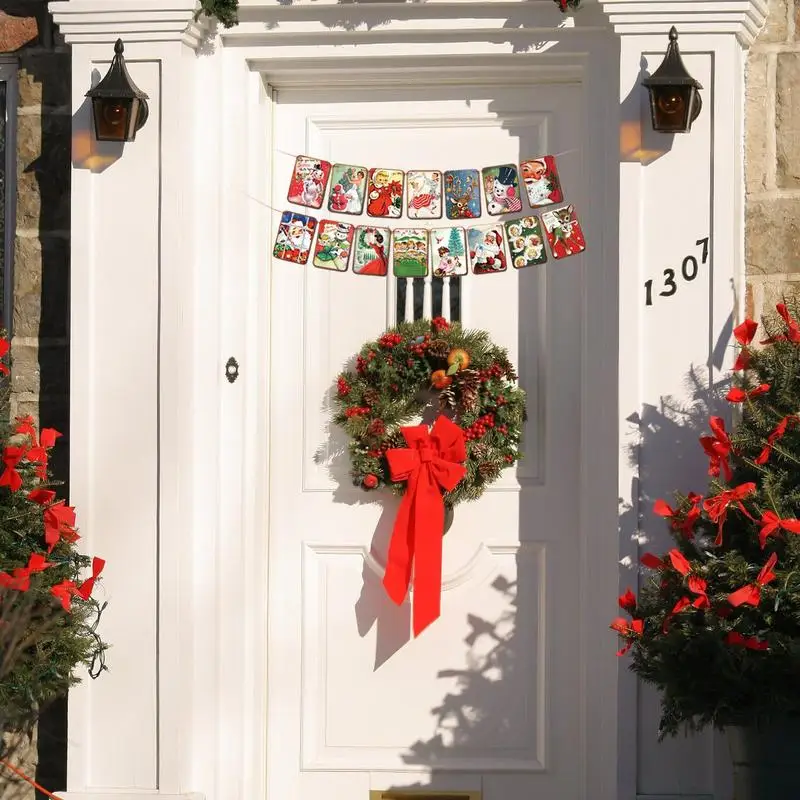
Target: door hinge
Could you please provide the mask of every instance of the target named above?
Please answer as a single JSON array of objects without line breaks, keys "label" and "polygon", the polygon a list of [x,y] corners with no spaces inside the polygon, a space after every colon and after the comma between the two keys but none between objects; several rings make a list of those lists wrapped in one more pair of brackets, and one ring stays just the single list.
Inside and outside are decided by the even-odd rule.
[{"label": "door hinge", "polygon": [[230,384],[235,382],[239,375],[239,365],[237,361],[234,357],[230,357],[226,363],[225,368],[225,376]]}]

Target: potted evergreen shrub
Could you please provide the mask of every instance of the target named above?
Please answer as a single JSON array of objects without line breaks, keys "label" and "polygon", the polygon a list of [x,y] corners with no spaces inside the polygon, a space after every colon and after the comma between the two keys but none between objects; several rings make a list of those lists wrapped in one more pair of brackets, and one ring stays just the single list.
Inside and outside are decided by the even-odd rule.
[{"label": "potted evergreen shrub", "polygon": [[660,738],[710,726],[727,731],[734,765],[735,800],[798,800],[800,796],[800,639],[800,329],[797,300],[777,305],[777,314],[764,319],[758,347],[754,344],[759,325],[748,319],[733,331],[739,346],[732,387],[725,398],[738,409],[733,432],[728,432],[721,417],[709,417],[709,432],[699,440],[709,460],[710,483],[706,495],[678,495],[673,507],[659,499],[652,510],[667,519],[674,546],[664,554],[645,553],[640,560],[647,575],[637,597],[629,589],[618,601],[625,614],[610,625],[624,640],[619,655],[632,654],[631,670],[661,692]]},{"label": "potted evergreen shrub", "polygon": [[[77,667],[84,663],[94,678],[104,669],[104,645],[96,628],[103,608],[92,594],[104,565],[103,559],[89,557],[78,551],[75,509],[56,497],[56,486],[49,469],[50,453],[61,433],[49,428],[38,429],[32,417],[26,416],[8,422],[9,386],[5,379],[0,386],[0,585],[0,785],[0,797],[12,799],[20,787],[34,780],[20,768],[26,759],[13,751],[16,745],[28,738],[42,708],[78,681]],[[2,361],[9,351],[8,340],[0,338],[0,374],[9,375],[9,369]]]}]

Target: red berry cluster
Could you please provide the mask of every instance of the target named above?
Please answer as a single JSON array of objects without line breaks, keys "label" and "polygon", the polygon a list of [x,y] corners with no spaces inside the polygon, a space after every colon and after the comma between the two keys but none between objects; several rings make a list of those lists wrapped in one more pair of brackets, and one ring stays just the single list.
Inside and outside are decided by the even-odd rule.
[{"label": "red berry cluster", "polygon": [[345,413],[346,417],[350,418],[361,415],[367,414],[371,411],[369,407],[353,407],[345,409]]},{"label": "red berry cluster", "polygon": [[343,377],[339,377],[337,381],[337,389],[339,397],[344,397],[348,395],[351,389],[351,387],[347,380]]},{"label": "red berry cluster", "polygon": [[377,354],[373,351],[369,351],[366,358],[360,355],[357,357],[356,368],[357,372],[363,375],[365,372],[369,363],[373,361]]},{"label": "red berry cluster", "polygon": [[403,338],[400,334],[394,333],[386,333],[379,338],[379,345],[384,348],[390,349],[402,343]]},{"label": "red berry cluster", "polygon": [[503,394],[497,396],[496,401],[497,406],[501,406],[505,405],[507,401]]},{"label": "red berry cluster", "polygon": [[430,345],[431,334],[425,334],[422,342],[416,342],[412,343],[410,347],[410,351],[414,354],[419,356],[423,356]]},{"label": "red berry cluster", "polygon": [[480,438],[485,435],[488,429],[494,427],[495,421],[494,415],[491,413],[487,413],[478,418],[465,432],[465,439],[469,441]]},{"label": "red berry cluster", "polygon": [[501,366],[495,363],[491,365],[488,369],[479,370],[478,372],[479,378],[483,383],[493,378],[499,378],[503,376],[504,370]]},{"label": "red berry cluster", "polygon": [[504,459],[505,461],[510,464],[514,462],[514,456],[509,454],[505,454]]},{"label": "red berry cluster", "polygon": [[450,326],[448,321],[442,317],[437,317],[432,320],[432,325],[433,329],[437,332],[448,330]]},{"label": "red berry cluster", "polygon": [[370,424],[368,428],[368,434],[375,436],[379,436],[384,434],[386,429],[384,421],[380,419],[374,419]]}]

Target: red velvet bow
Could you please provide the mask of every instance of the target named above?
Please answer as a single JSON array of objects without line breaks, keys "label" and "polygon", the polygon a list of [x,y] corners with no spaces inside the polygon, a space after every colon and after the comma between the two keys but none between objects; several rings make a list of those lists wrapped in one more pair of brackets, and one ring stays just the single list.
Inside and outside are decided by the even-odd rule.
[{"label": "red velvet bow", "polygon": [[405,601],[411,582],[412,564],[414,569],[413,630],[416,637],[440,615],[442,541],[445,511],[442,491],[452,491],[465,474],[466,449],[462,429],[445,416],[438,416],[430,432],[426,425],[404,427],[400,429],[408,447],[387,450],[386,454],[392,481],[407,481],[407,487],[396,518],[389,548],[383,584],[390,598],[399,605]]},{"label": "red velvet bow", "polygon": [[627,640],[627,644],[617,651],[617,656],[624,656],[632,647],[634,638],[642,635],[644,630],[644,622],[640,619],[633,619],[630,623],[622,617],[618,617],[613,620],[609,627]]},{"label": "red velvet bow", "polygon": [[754,520],[741,501],[756,490],[756,485],[752,482],[747,482],[730,490],[724,491],[717,495],[706,499],[704,503],[704,508],[710,519],[718,523],[718,532],[714,544],[718,547],[722,542],[722,529],[727,516],[727,512],[730,505],[736,505],[747,518]]},{"label": "red velvet bow", "polygon": [[745,319],[742,323],[734,328],[733,333],[738,343],[743,346],[749,345],[752,341],[758,328],[758,323],[750,319]]},{"label": "red velvet bow", "polygon": [[74,508],[66,505],[64,501],[59,502],[46,508],[44,512],[44,518],[45,540],[48,546],[48,552],[52,551],[62,538],[73,543],[80,538],[75,528],[76,516]]},{"label": "red velvet bow", "polygon": [[787,326],[787,333],[770,337],[760,342],[763,344],[771,344],[781,341],[790,341],[794,343],[800,343],[800,327],[797,322],[791,319],[785,304],[781,303],[776,305],[776,309],[778,313],[783,319]]},{"label": "red velvet bow", "polygon": [[77,588],[76,592],[83,600],[88,600],[93,590],[94,586],[102,571],[105,565],[105,560],[94,556],[92,563],[92,572],[91,577],[82,582]]},{"label": "red velvet bow", "polygon": [[767,443],[755,460],[755,463],[762,465],[768,461],[772,449],[775,443],[784,436],[790,423],[796,423],[798,420],[798,416],[793,415],[784,417],[767,437]]},{"label": "red velvet bow", "polygon": [[719,477],[721,469],[726,481],[730,482],[732,478],[732,471],[728,460],[732,449],[732,445],[725,429],[724,419],[713,415],[708,422],[713,435],[700,437],[700,443],[710,460],[709,473],[712,477]]},{"label": "red velvet bow", "polygon": [[[0,338],[0,359],[4,358],[8,353],[10,348],[10,344],[8,340],[4,338]],[[9,375],[10,373],[9,367],[4,363],[0,362],[0,374]]]},{"label": "red velvet bow", "polygon": [[774,513],[770,511],[764,512],[760,521],[761,527],[759,533],[759,541],[763,550],[765,546],[767,538],[770,536],[777,535],[781,529],[796,534],[800,534],[800,520],[793,518],[781,519]]},{"label": "red velvet bow", "polygon": [[35,573],[41,572],[54,564],[46,561],[46,557],[42,554],[36,553],[32,553],[29,559],[27,566],[14,569],[11,575],[5,572],[0,572],[0,587],[12,589],[24,592],[30,588],[30,576]]},{"label": "red velvet bow", "polygon": [[751,650],[760,651],[765,651],[769,649],[768,642],[761,640],[756,637],[746,637],[736,631],[730,631],[725,638],[725,642],[730,645],[743,647]]},{"label": "red velvet bow", "polygon": [[746,391],[740,388],[736,387],[730,389],[726,396],[727,400],[732,403],[739,403],[759,395],[767,393],[770,389],[770,384],[764,383],[750,390]]},{"label": "red velvet bow", "polygon": [[16,467],[26,452],[24,448],[15,446],[8,446],[3,449],[2,460],[5,468],[0,478],[0,486],[8,486],[12,492],[18,491],[22,485],[22,478]]},{"label": "red velvet bow", "polygon": [[691,570],[691,564],[681,552],[678,549],[674,548],[668,553],[673,568],[685,577]]},{"label": "red velvet bow", "polygon": [[654,513],[666,518],[670,523],[671,528],[676,532],[680,532],[688,539],[694,539],[694,527],[701,514],[700,504],[703,499],[702,496],[692,492],[687,496],[692,505],[681,519],[681,509],[674,509],[661,499],[656,500],[653,507]]},{"label": "red velvet bow", "polygon": [[776,574],[772,570],[777,562],[777,555],[773,553],[762,568],[757,577],[755,583],[747,585],[732,593],[728,597],[728,601],[732,606],[737,607],[744,604],[747,604],[758,607],[761,597],[761,588],[776,578]]}]

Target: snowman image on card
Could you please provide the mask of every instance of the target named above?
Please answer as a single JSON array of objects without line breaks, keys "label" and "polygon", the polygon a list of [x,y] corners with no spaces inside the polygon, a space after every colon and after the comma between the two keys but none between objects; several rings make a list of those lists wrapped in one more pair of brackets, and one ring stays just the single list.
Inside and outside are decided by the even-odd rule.
[{"label": "snowman image on card", "polygon": [[522,210],[522,203],[519,190],[519,181],[516,167],[511,164],[507,164],[483,169],[483,179],[487,210],[490,215],[498,215]]}]

